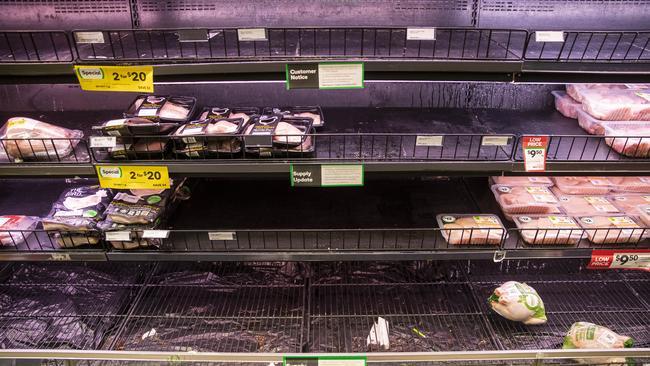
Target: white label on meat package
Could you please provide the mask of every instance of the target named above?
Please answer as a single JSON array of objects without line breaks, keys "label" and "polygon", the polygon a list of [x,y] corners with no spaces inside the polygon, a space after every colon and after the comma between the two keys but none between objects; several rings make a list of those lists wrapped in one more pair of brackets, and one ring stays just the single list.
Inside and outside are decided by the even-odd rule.
[{"label": "white label on meat package", "polygon": [[90,139],[90,147],[93,148],[112,148],[116,146],[116,137],[114,136],[92,136]]},{"label": "white label on meat package", "polygon": [[235,240],[236,238],[236,233],[234,232],[209,232],[208,234],[209,240],[213,241],[224,240],[230,241],[231,240]]},{"label": "white label on meat package", "polygon": [[560,31],[536,31],[535,34],[535,41],[538,42],[564,42],[564,32]]},{"label": "white label on meat package", "polygon": [[156,116],[158,112],[158,109],[156,108],[143,108],[138,111],[138,116],[143,117],[147,117]]},{"label": "white label on meat package", "polygon": [[246,29],[238,29],[238,41],[266,41],[267,39],[266,28],[248,28]]},{"label": "white label on meat package", "polygon": [[103,32],[74,32],[75,41],[79,44],[101,44],[105,43]]},{"label": "white label on meat package", "polygon": [[105,233],[105,239],[108,241],[130,241],[131,239],[131,232],[129,231],[110,231]]},{"label": "white label on meat package", "polygon": [[168,230],[143,230],[142,237],[144,239],[167,239],[169,236],[170,231]]},{"label": "white label on meat package", "polygon": [[553,224],[554,227],[573,227],[578,228],[577,224],[575,223],[571,217],[561,216],[548,216],[549,221]]},{"label": "white label on meat package", "polygon": [[79,209],[78,210],[66,211],[56,211],[53,216],[56,217],[79,217],[83,215],[83,210]]},{"label": "white label on meat package", "polygon": [[407,40],[436,40],[436,35],[435,28],[428,27],[426,28],[407,28]]},{"label": "white label on meat package", "polygon": [[510,137],[511,136],[484,136],[483,135],[481,144],[484,146],[505,146],[509,145]]},{"label": "white label on meat package", "polygon": [[181,135],[192,135],[201,134],[203,130],[203,126],[199,127],[197,127],[184,129]]},{"label": "white label on meat package", "polygon": [[416,141],[416,146],[442,146],[443,144],[443,136],[417,136]]}]

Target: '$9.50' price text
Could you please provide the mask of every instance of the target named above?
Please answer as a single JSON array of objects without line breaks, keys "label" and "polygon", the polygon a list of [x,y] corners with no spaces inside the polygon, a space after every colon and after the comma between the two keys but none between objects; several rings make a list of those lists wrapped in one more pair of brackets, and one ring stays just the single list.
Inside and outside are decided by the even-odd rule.
[{"label": "'$9.50' price text", "polygon": [[142,82],[146,81],[147,75],[145,72],[129,72],[123,73],[113,72],[112,74],[114,82],[115,81],[120,81],[123,79],[129,79],[129,80],[137,82],[138,81],[142,81]]},{"label": "'$9.50' price text", "polygon": [[615,261],[620,263],[620,265],[624,265],[631,261],[634,262],[638,260],[640,256],[633,254],[619,254],[615,256]]},{"label": "'$9.50' price text", "polygon": [[130,171],[129,174],[130,179],[136,179],[144,177],[148,180],[160,180],[161,178],[161,173],[158,171],[148,171],[138,172]]},{"label": "'$9.50' price text", "polygon": [[534,158],[537,156],[543,156],[545,152],[545,149],[534,149],[528,148],[527,150],[526,148],[526,153],[530,156],[528,157]]}]

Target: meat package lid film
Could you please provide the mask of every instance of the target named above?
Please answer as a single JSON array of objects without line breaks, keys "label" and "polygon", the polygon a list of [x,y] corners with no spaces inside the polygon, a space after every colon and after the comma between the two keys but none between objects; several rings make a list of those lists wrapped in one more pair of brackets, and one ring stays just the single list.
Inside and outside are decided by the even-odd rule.
[{"label": "meat package lid film", "polygon": [[96,229],[97,223],[103,219],[105,211],[109,204],[113,196],[112,191],[108,189],[103,189],[96,185],[89,186],[77,186],[70,188],[64,190],[59,197],[53,204],[49,214],[42,221],[43,228],[46,230],[59,231],[87,231]]},{"label": "meat package lid film", "polygon": [[14,215],[0,215],[0,244],[4,246],[14,246],[22,244],[32,233],[40,221],[40,218],[32,216]]},{"label": "meat package lid film", "polygon": [[493,185],[491,189],[502,210],[510,220],[512,214],[550,214],[561,213],[557,199],[548,187],[540,186],[520,186],[498,185]]},{"label": "meat package lid film", "polygon": [[156,122],[173,122],[184,123],[190,121],[196,109],[196,98],[184,96],[167,96],[145,95],[138,95],[124,114],[125,118],[137,117],[149,119]]},{"label": "meat package lid film", "polygon": [[636,193],[650,193],[650,176],[627,177],[623,176],[621,177],[609,177],[610,185],[614,192],[629,193],[633,192]]},{"label": "meat package lid film", "polygon": [[627,122],[623,121],[617,121],[604,125],[605,143],[618,153],[625,156],[635,158],[650,158],[650,121],[646,124],[640,124],[634,121]]},{"label": "meat package lid film", "polygon": [[436,216],[438,224],[441,229],[441,233],[448,244],[455,245],[500,245],[506,236],[506,231],[501,221],[498,216],[490,214],[440,214]]},{"label": "meat package lid film", "polygon": [[313,121],[313,127],[319,128],[325,126],[325,121],[321,106],[285,106],[283,107],[267,107],[263,109],[263,114],[280,114],[289,117],[296,117],[311,118]]},{"label": "meat package lid film", "polygon": [[554,194],[555,194],[564,213],[571,215],[591,215],[614,214],[622,213],[608,196],[602,195],[567,195],[560,191],[556,186],[551,189]]},{"label": "meat package lid film", "polygon": [[584,233],[580,226],[572,217],[564,215],[514,215],[513,219],[522,239],[526,244],[535,245],[577,245],[582,238]]},{"label": "meat package lid film", "polygon": [[611,183],[607,177],[553,177],[553,180],[557,188],[561,193],[569,195],[607,195],[611,190]]},{"label": "meat package lid film", "polygon": [[581,103],[575,100],[564,91],[553,91],[550,93],[554,96],[555,102],[555,109],[567,118],[578,119],[578,111],[582,109]]},{"label": "meat package lid film", "polygon": [[492,184],[498,184],[514,186],[540,185],[549,187],[554,185],[553,181],[549,177],[541,176],[532,176],[528,177],[522,176],[492,176],[490,180]]},{"label": "meat package lid film", "polygon": [[619,210],[625,214],[634,216],[637,212],[637,207],[644,205],[650,205],[650,194],[638,194],[633,193],[629,194],[621,193],[609,195],[608,197]]},{"label": "meat package lid film", "polygon": [[155,135],[161,135],[168,134],[179,126],[179,123],[175,122],[160,122],[138,117],[133,117],[131,118],[125,118],[110,120],[98,126],[93,126],[93,130],[99,130],[104,136],[132,136]]},{"label": "meat package lid film", "polygon": [[645,227],[650,228],[650,204],[646,204],[648,205],[641,205],[637,207],[638,213],[642,222],[643,223]]},{"label": "meat package lid film", "polygon": [[25,117],[11,117],[0,130],[0,149],[6,152],[8,156],[14,159],[36,159],[59,160],[72,154],[75,148],[84,136],[83,132],[79,130],[72,130],[37,120]]},{"label": "meat package lid film", "polygon": [[[245,136],[244,143],[246,147],[246,154],[254,154],[263,157],[277,156],[278,157],[289,157],[293,156],[302,157],[310,156],[315,150],[315,139],[312,135],[314,132],[312,118],[289,117],[285,117],[281,115],[262,115],[252,120],[246,127],[245,135],[262,135],[271,136],[272,142],[272,147],[264,147],[250,146],[250,142]],[[266,124],[267,131],[258,131],[255,126]],[[268,121],[272,121],[270,125]]]},{"label": "meat package lid film", "polygon": [[641,221],[633,216],[623,215],[603,215],[599,216],[583,216],[577,217],[578,222],[585,231],[588,238],[593,244],[635,244],[647,237],[650,232],[639,222]]},{"label": "meat package lid film", "polygon": [[582,109],[594,117],[601,120],[618,121],[636,121],[634,120],[646,121],[650,120],[650,90],[622,89],[615,89],[604,91],[597,89],[592,89],[582,92]]},{"label": "meat package lid film", "polygon": [[629,88],[624,84],[602,84],[594,83],[590,84],[586,83],[587,84],[566,84],[566,91],[569,96],[578,102],[582,102],[584,98],[584,94],[590,91],[594,91],[605,94],[613,90],[625,90]]},{"label": "meat package lid film", "polygon": [[251,118],[261,114],[260,108],[256,107],[229,107],[209,106],[203,108],[199,116],[199,120],[211,119],[232,118],[243,118],[245,123],[248,123]]}]

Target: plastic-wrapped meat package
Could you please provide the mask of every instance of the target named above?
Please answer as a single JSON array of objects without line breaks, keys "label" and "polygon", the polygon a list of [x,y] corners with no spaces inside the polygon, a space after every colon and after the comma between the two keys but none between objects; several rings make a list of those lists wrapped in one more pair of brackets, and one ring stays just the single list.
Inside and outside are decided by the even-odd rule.
[{"label": "plastic-wrapped meat package", "polygon": [[437,216],[438,226],[442,228],[441,233],[447,242],[452,245],[500,245],[504,237],[506,231],[497,215],[492,215],[479,214],[471,215],[448,214],[441,214]]},{"label": "plastic-wrapped meat package", "polygon": [[520,236],[525,243],[532,245],[577,245],[583,236],[583,231],[573,218],[569,216],[561,215],[531,216],[518,215],[513,217],[515,224],[520,230]]},{"label": "plastic-wrapped meat package", "polygon": [[243,119],[243,124],[246,125],[251,118],[256,115],[260,114],[259,108],[255,107],[234,107],[230,108],[224,107],[207,107],[202,110],[198,120],[217,119],[225,119],[223,118],[232,119],[239,118]]},{"label": "plastic-wrapped meat package", "polygon": [[518,214],[553,214],[561,212],[559,208],[558,201],[548,187],[540,186],[519,186],[493,185],[492,190],[500,206],[506,217],[510,220],[512,219],[511,215]]},{"label": "plastic-wrapped meat package", "polygon": [[633,216],[613,215],[607,216],[587,216],[579,217],[579,222],[591,242],[595,244],[622,244],[637,243],[646,237],[650,234],[649,230],[644,230],[643,226]]},{"label": "plastic-wrapped meat package", "polygon": [[93,126],[93,130],[99,130],[103,135],[110,136],[126,136],[149,135],[156,135],[167,134],[177,127],[178,127],[178,123],[163,122],[157,122],[146,118],[134,117],[130,118],[110,120],[98,126]]},{"label": "plastic-wrapped meat package", "polygon": [[642,222],[646,228],[650,228],[650,205],[642,205],[637,207],[638,213]]},{"label": "plastic-wrapped meat package", "polygon": [[555,107],[560,113],[566,117],[574,119],[578,118],[578,111],[582,109],[581,103],[577,101],[570,96],[566,92],[560,91],[553,91],[551,92],[555,99]]},{"label": "plastic-wrapped meat package", "polygon": [[315,148],[313,136],[309,135],[313,133],[313,120],[310,118],[286,117],[279,115],[265,115],[256,118],[250,123],[246,129],[245,134],[253,136],[272,136],[272,147],[265,146],[259,147],[249,146],[250,140],[245,141],[247,153],[256,154],[264,157],[273,156],[279,156],[284,157],[296,155],[301,157],[314,152]]},{"label": "plastic-wrapped meat package", "polygon": [[577,322],[572,325],[564,339],[563,349],[601,349],[624,348],[629,348],[633,346],[634,342],[630,337],[620,335],[605,327],[586,322]]},{"label": "plastic-wrapped meat package", "polygon": [[586,112],[582,110],[578,110],[576,113],[578,121],[579,126],[588,133],[594,135],[605,135],[605,125],[612,122],[610,121],[604,121],[597,119],[590,115]]},{"label": "plastic-wrapped meat package", "polygon": [[553,177],[553,179],[557,188],[561,193],[569,195],[605,195],[611,191],[611,185],[607,177]]},{"label": "plastic-wrapped meat package", "polygon": [[539,176],[540,177],[532,176],[528,177],[522,176],[492,176],[491,180],[493,184],[500,184],[512,186],[523,186],[534,185],[553,186],[553,181],[549,177]]},{"label": "plastic-wrapped meat package", "polygon": [[71,130],[29,118],[23,117],[14,117],[9,119],[0,131],[0,142],[2,150],[6,151],[7,155],[16,160],[42,159],[51,160],[60,160],[72,154],[75,148],[83,136],[83,132],[78,130]]},{"label": "plastic-wrapped meat package", "polygon": [[324,126],[325,122],[323,114],[321,107],[317,106],[293,106],[291,107],[285,107],[265,108],[263,112],[265,114],[279,114],[288,117],[295,117],[310,118],[313,122],[313,126],[317,128]]},{"label": "plastic-wrapped meat package", "polygon": [[3,246],[14,246],[19,245],[26,241],[28,237],[32,234],[37,225],[40,220],[38,217],[18,215],[2,215],[0,218],[0,244]]},{"label": "plastic-wrapped meat package", "polygon": [[527,284],[514,281],[508,281],[497,287],[489,298],[488,302],[494,311],[505,318],[514,321],[521,322],[527,325],[539,325],[547,322],[544,304],[536,290]]},{"label": "plastic-wrapped meat package", "polygon": [[567,215],[598,215],[614,213],[620,213],[619,210],[607,196],[601,195],[568,195],[564,194],[555,187],[551,189],[558,199],[560,206]]},{"label": "plastic-wrapped meat package", "polygon": [[171,193],[170,189],[151,190],[134,189],[130,190],[124,190],[116,191],[113,199],[106,210],[108,218],[114,222],[120,224],[128,225],[143,224],[152,224],[159,218],[164,208]]},{"label": "plastic-wrapped meat package", "polygon": [[227,135],[241,134],[246,123],[244,118],[215,118],[195,121],[182,126],[173,134],[181,141],[175,144],[175,153],[184,155],[190,157],[199,157],[216,155],[235,154],[241,152],[241,138]]},{"label": "plastic-wrapped meat package", "polygon": [[637,208],[642,205],[646,205],[650,204],[650,195],[638,194],[614,194],[609,196],[609,198],[620,211],[628,215],[634,216],[637,212]]},{"label": "plastic-wrapped meat package", "polygon": [[629,88],[624,84],[599,84],[566,84],[566,90],[567,94],[577,102],[582,102],[584,98],[584,94],[587,92],[596,92],[606,94],[612,91],[621,90],[626,90]]},{"label": "plastic-wrapped meat package", "polygon": [[184,123],[190,120],[194,112],[196,105],[196,98],[192,97],[172,96],[139,95],[133,102],[125,113],[126,118],[136,117],[148,119],[157,122]]},{"label": "plastic-wrapped meat package", "polygon": [[608,177],[611,184],[612,189],[614,192],[629,193],[650,193],[650,177],[644,176],[632,177],[628,177],[622,176],[620,177]]},{"label": "plastic-wrapped meat package", "polygon": [[630,122],[614,122],[604,125],[605,143],[618,153],[628,157],[641,158],[646,158],[650,157],[650,122],[646,123]]},{"label": "plastic-wrapped meat package", "polygon": [[646,121],[650,120],[650,93],[646,91],[642,91],[630,89],[622,89],[620,90],[611,90],[604,92],[597,90],[588,90],[582,93],[583,97],[582,102],[582,109],[597,119],[611,121]]}]

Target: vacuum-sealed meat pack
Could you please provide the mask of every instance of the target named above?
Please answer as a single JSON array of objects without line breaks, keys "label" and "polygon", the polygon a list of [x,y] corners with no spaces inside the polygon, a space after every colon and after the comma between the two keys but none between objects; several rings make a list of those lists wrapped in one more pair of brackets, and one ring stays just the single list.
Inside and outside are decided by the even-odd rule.
[{"label": "vacuum-sealed meat pack", "polygon": [[9,157],[18,160],[44,159],[49,160],[60,160],[72,154],[75,148],[83,137],[83,132],[78,130],[72,130],[26,117],[14,117],[9,119],[0,131],[0,149],[6,152]]},{"label": "vacuum-sealed meat pack", "polygon": [[522,239],[526,244],[535,245],[577,245],[583,235],[583,231],[577,223],[572,217],[564,215],[517,215],[512,218],[518,229],[520,229],[519,233]]},{"label": "vacuum-sealed meat pack", "polygon": [[505,237],[506,231],[498,216],[486,214],[441,214],[437,216],[438,226],[442,228],[441,233],[447,242],[452,245],[499,245]]}]

